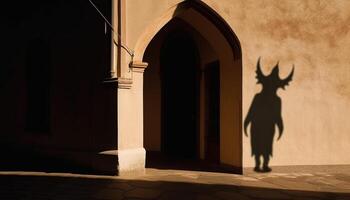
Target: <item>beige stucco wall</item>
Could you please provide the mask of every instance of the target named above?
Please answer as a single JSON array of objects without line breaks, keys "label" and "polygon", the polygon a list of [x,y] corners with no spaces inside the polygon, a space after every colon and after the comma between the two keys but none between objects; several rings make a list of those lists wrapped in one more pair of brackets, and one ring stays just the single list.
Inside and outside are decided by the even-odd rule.
[{"label": "beige stucco wall", "polygon": [[[280,141],[274,143],[274,155],[270,165],[340,164],[350,164],[350,148],[348,148],[350,136],[347,132],[350,128],[347,118],[350,111],[350,86],[348,86],[350,74],[349,66],[350,62],[350,39],[349,35],[350,7],[350,2],[346,0],[327,1],[307,0],[287,0],[283,1],[267,0],[204,0],[207,4],[222,16],[232,28],[240,40],[243,54],[243,119],[246,114],[253,97],[262,88],[256,84],[255,69],[258,57],[262,57],[263,71],[268,74],[276,62],[280,60],[280,75],[285,78],[295,63],[295,70],[294,79],[285,91],[281,90],[277,92],[282,99],[282,115],[285,127],[284,135]],[[126,4],[126,42],[129,47],[135,48],[142,34],[165,13],[180,1],[170,0],[128,0]],[[243,158],[244,166],[253,166],[253,160],[250,156],[250,149],[249,138],[243,137]]]},{"label": "beige stucco wall", "polygon": [[[350,128],[346,121],[349,111],[349,89],[347,85],[350,73],[348,69],[350,48],[349,25],[350,15],[348,11],[350,7],[350,1],[296,1],[292,0],[276,2],[271,0],[263,1],[241,1],[213,3],[213,7],[226,18],[241,41],[243,54],[243,116],[245,116],[250,105],[253,95],[260,90],[260,86],[255,84],[254,73],[257,58],[261,56],[263,60],[264,72],[268,74],[273,65],[280,59],[280,73],[283,78],[291,71],[291,65],[295,63],[295,76],[289,87],[284,91],[278,91],[282,100],[282,115],[285,126],[285,133],[282,139],[275,143],[274,154],[271,164],[276,165],[330,164],[350,164],[348,145],[350,141],[350,136],[347,132]],[[248,138],[244,138],[244,163],[249,166],[253,164],[250,156],[250,146]]]}]

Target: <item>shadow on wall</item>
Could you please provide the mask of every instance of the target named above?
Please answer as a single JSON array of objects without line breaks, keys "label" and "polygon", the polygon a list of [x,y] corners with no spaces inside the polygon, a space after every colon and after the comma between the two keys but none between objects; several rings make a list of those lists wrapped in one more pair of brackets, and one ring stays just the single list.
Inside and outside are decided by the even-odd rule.
[{"label": "shadow on wall", "polygon": [[[252,156],[255,156],[255,166],[254,170],[258,172],[270,172],[271,168],[268,167],[270,156],[273,156],[273,140],[275,132],[275,125],[277,125],[279,132],[278,141],[281,137],[283,132],[283,120],[281,114],[281,98],[277,94],[278,87],[284,89],[292,79],[294,72],[294,65],[292,71],[288,77],[282,80],[279,76],[279,69],[278,62],[273,69],[270,75],[266,76],[261,72],[260,59],[259,57],[257,64],[256,76],[257,80],[257,84],[262,84],[262,91],[254,96],[254,98],[244,122],[244,132],[247,137],[247,128],[250,123],[250,132]],[[263,165],[260,169],[260,157],[263,156]]]}]

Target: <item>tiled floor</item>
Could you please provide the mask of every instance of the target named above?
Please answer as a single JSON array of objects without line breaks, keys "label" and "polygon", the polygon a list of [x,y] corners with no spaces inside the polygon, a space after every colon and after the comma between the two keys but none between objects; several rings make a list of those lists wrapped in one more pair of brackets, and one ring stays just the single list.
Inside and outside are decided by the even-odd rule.
[{"label": "tiled floor", "polygon": [[315,199],[350,200],[350,166],[324,166],[322,167],[277,167],[273,168],[273,172],[260,174],[254,172],[250,169],[245,169],[244,175],[239,175],[220,173],[176,170],[152,169],[147,169],[145,175],[141,176],[117,177],[109,176],[86,175],[63,173],[27,172],[15,171],[0,171],[0,200],[13,199],[60,199],[64,200],[81,199],[103,199],[107,200],[130,199],[159,199],[180,200],[195,199],[212,200],[216,199],[231,200],[237,199],[241,200],[256,199],[301,199],[310,200]]}]

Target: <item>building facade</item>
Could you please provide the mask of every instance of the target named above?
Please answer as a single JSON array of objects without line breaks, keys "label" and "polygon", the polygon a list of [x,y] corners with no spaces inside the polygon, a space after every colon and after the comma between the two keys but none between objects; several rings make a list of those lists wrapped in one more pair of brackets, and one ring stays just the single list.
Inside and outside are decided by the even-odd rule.
[{"label": "building facade", "polygon": [[[238,173],[245,167],[254,167],[254,159],[251,150],[253,126],[262,122],[261,134],[268,130],[272,133],[271,165],[317,165],[350,164],[350,136],[347,132],[350,128],[347,122],[350,105],[349,97],[350,29],[348,22],[350,18],[350,2],[343,0],[336,1],[316,0],[257,1],[251,0],[187,0],[96,0],[95,7],[88,1],[59,1],[52,3],[31,2],[31,9],[20,10],[21,16],[16,18],[9,11],[5,20],[6,28],[3,33],[4,65],[1,80],[2,100],[2,142],[4,148],[28,150],[70,160],[101,171],[122,174],[144,171],[147,154],[161,152],[168,156],[217,163]],[[251,122],[247,131],[248,138],[244,136],[243,123],[254,103],[254,96],[262,93],[261,77],[267,77],[275,71],[280,81],[288,81],[275,87],[274,96],[280,100],[280,108],[277,112],[282,123],[283,135],[277,140],[281,125],[270,115],[274,112],[275,102],[266,97],[259,106],[258,121]],[[106,17],[107,22],[101,17],[96,8]]]}]

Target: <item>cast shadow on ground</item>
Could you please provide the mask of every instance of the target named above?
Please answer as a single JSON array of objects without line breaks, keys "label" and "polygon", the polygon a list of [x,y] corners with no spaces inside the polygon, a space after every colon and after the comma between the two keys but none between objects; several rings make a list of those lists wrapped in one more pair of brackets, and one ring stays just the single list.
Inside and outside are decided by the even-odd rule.
[{"label": "cast shadow on ground", "polygon": [[45,174],[41,173],[36,175],[24,174],[20,175],[0,174],[0,183],[2,187],[0,191],[0,199],[71,199],[137,199],[180,199],[184,200],[191,199],[254,199],[331,199],[345,199],[350,198],[350,193],[345,193],[317,192],[293,190],[251,187],[232,185],[209,184],[169,181],[160,181],[128,180],[111,177],[107,178],[91,176],[77,177],[69,177],[65,175],[53,174]]}]

